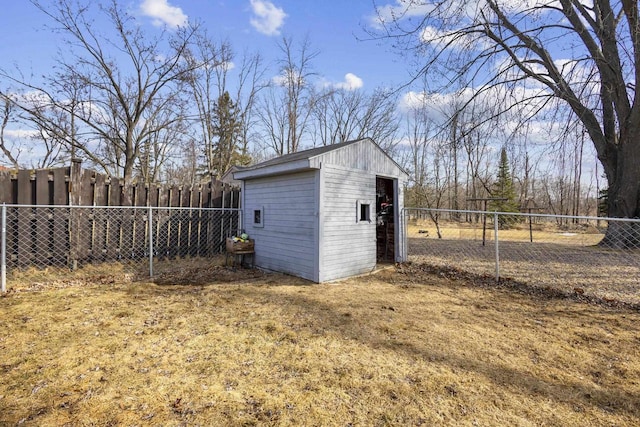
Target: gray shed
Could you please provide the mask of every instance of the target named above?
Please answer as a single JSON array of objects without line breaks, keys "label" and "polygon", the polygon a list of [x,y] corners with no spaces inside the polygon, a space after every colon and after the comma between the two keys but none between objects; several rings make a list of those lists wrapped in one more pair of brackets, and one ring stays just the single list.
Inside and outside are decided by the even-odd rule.
[{"label": "gray shed", "polygon": [[325,282],[372,271],[379,262],[401,261],[405,259],[401,237],[400,214],[404,200],[402,190],[408,178],[407,173],[373,141],[367,138],[299,152],[275,158],[235,172],[234,178],[243,182],[241,192],[243,212],[242,227],[255,241],[255,265],[261,268],[288,273],[317,282]]}]

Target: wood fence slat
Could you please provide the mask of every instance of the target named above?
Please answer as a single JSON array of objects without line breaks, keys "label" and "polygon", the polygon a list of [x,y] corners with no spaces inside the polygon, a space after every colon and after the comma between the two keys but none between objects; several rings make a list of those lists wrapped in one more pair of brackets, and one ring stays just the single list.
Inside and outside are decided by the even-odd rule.
[{"label": "wood fence slat", "polygon": [[12,184],[12,172],[7,170],[2,170],[0,173],[0,203],[4,203],[9,204],[13,203]]},{"label": "wood fence slat", "polygon": [[148,202],[149,206],[156,207],[158,207],[158,186],[154,184],[150,184],[148,188]]},{"label": "wood fence slat", "polygon": [[[53,244],[53,249],[54,261],[57,263],[68,263],[69,247],[68,231],[69,223],[69,211],[68,207],[59,207],[52,209],[53,221],[53,234],[55,237]],[[52,200],[54,205],[68,206],[68,180],[69,168],[57,168],[52,171],[53,177],[53,197],[49,199]]]},{"label": "wood fence slat", "polygon": [[[180,212],[179,210],[171,209],[169,216],[169,225],[167,234],[169,245],[168,250],[170,259],[174,259],[178,253],[179,233],[180,217],[179,219]],[[171,191],[169,200],[170,202],[170,206],[174,208],[180,206],[181,198],[181,187],[171,187]]]},{"label": "wood fence slat", "polygon": [[18,198],[17,203],[20,204],[27,204],[27,205],[32,203],[31,178],[31,170],[20,170],[17,175],[18,187]]},{"label": "wood fence slat", "polygon": [[[19,265],[29,265],[33,259],[32,248],[33,243],[32,228],[32,217],[33,215],[32,208],[28,208],[20,207],[17,218],[17,255]],[[31,170],[20,170],[17,175],[18,195],[18,204],[24,205],[28,205],[32,203],[32,195]]]},{"label": "wood fence slat", "polygon": [[[36,262],[40,265],[47,265],[53,255],[53,243],[56,237],[53,233],[53,218],[51,208],[43,208],[35,209],[35,230],[38,242],[35,248],[36,252],[35,257]],[[36,170],[36,205],[48,205],[50,200],[49,171],[45,169]]]},{"label": "wood fence slat", "polygon": [[59,168],[53,170],[53,205],[59,205],[66,206],[69,202],[69,193],[68,188],[69,168]]},{"label": "wood fence slat", "polygon": [[168,255],[168,239],[167,232],[169,220],[169,211],[166,209],[162,209],[169,206],[170,187],[160,187],[158,190],[158,215],[156,215],[156,234],[154,239],[157,249],[157,256],[164,258]]},{"label": "wood fence slat", "polygon": [[147,210],[142,208],[147,204],[147,188],[145,184],[140,182],[135,185],[135,196],[133,205],[140,208],[132,210],[133,223],[132,226],[132,251],[134,259],[138,260],[144,257],[146,244],[146,228]]},{"label": "wood fence slat", "polygon": [[198,209],[193,211],[193,222],[190,235],[192,249],[192,253],[197,256],[202,256],[202,235],[201,237],[202,229],[202,185],[198,185],[198,187],[195,187],[191,193],[191,206]]},{"label": "wood fence slat", "polygon": [[190,209],[189,214],[189,226],[187,244],[188,248],[188,255],[193,256],[198,256],[197,239],[197,233],[199,220],[198,215],[198,210],[197,210],[199,198],[199,188],[196,186],[191,186],[189,196],[190,196],[189,205]]},{"label": "wood fence slat", "polygon": [[[189,209],[180,210],[179,237],[179,255],[182,257],[189,255],[189,236],[191,225],[191,217],[192,211]],[[190,208],[191,198],[191,187],[183,186],[181,190],[181,199],[180,206],[186,208]]]},{"label": "wood fence slat", "polygon": [[[123,260],[131,259],[133,246],[132,247],[133,231],[133,210],[129,209],[122,209],[122,220],[120,240],[121,254]],[[130,185],[122,186],[122,195],[121,202],[122,206],[131,206],[134,199],[134,187]]]},{"label": "wood fence slat", "polygon": [[80,209],[73,208],[81,205],[82,199],[81,183],[82,181],[82,164],[80,160],[76,159],[72,159],[69,178],[69,202],[70,206],[69,226],[68,230],[70,247],[69,254],[70,252],[69,267],[75,270],[78,266],[78,261],[81,255],[80,241],[81,221],[81,217],[82,213]]},{"label": "wood fence slat", "polygon": [[94,198],[93,198],[95,206],[106,206],[108,197],[108,187],[106,184],[106,175],[95,173],[93,187]]},{"label": "wood fence slat", "polygon": [[215,208],[222,208],[222,186],[220,182],[214,179],[214,180],[210,182],[211,200],[210,207]]},{"label": "wood fence slat", "polygon": [[94,205],[98,207],[93,209],[93,228],[91,248],[92,248],[92,258],[96,260],[102,261],[106,259],[106,239],[108,224],[108,217],[109,209],[100,208],[107,205],[109,187],[106,184],[106,175],[95,173],[94,188]]},{"label": "wood fence slat", "polygon": [[[214,216],[212,210],[206,210],[206,256],[212,256],[215,252],[215,236],[216,228],[214,222]],[[211,180],[205,187],[207,204],[206,204],[207,208],[213,208],[214,193],[214,189],[213,184],[214,184]]]},{"label": "wood fence slat", "polygon": [[[152,223],[147,226],[148,230],[153,234],[153,247],[149,249],[156,257],[158,253],[156,248],[158,244],[157,240],[157,226],[159,218],[161,214],[160,210],[158,208],[157,210],[159,197],[158,190],[158,186],[154,184],[150,184],[148,188],[148,204],[153,208],[152,219]],[[147,242],[149,237],[148,234],[144,237]]]},{"label": "wood fence slat", "polygon": [[48,205],[50,201],[49,195],[50,191],[49,185],[50,183],[49,179],[50,173],[48,170],[45,169],[35,170],[35,176],[36,192],[35,203],[38,205]]},{"label": "wood fence slat", "polygon": [[[88,258],[92,255],[92,246],[94,227],[94,222],[93,209],[84,208],[77,208],[77,219],[76,242],[77,246],[76,251],[76,259],[82,262],[86,262]],[[94,172],[90,170],[81,170],[78,190],[79,193],[78,206],[92,206],[94,201],[95,194],[94,193],[95,188],[93,184]]]},{"label": "wood fence slat", "polygon": [[[110,259],[119,259],[121,254],[120,242],[121,214],[122,209],[114,209],[108,209],[107,252],[107,257]],[[109,206],[114,207],[120,206],[121,196],[121,187],[119,179],[112,177],[109,183]]]}]

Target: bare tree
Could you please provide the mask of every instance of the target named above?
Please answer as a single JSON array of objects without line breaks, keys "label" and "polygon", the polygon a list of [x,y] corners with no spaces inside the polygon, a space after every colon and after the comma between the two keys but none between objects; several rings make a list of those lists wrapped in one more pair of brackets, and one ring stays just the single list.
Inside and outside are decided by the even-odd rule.
[{"label": "bare tree", "polygon": [[311,79],[315,74],[312,67],[312,63],[319,53],[312,50],[309,39],[306,38],[296,47],[292,38],[284,37],[279,44],[282,56],[279,61],[279,75],[275,77],[262,100],[262,104],[258,113],[262,124],[265,128],[265,136],[268,141],[268,145],[279,155],[297,152],[300,147],[301,141],[307,130],[309,119],[313,109],[315,97],[311,83]]},{"label": "bare tree", "polygon": [[[46,4],[33,0],[33,4],[50,18],[55,30],[63,34],[66,41],[66,50],[60,52],[55,74],[47,77],[43,87],[19,80],[3,71],[3,75],[28,90],[37,92],[42,101],[40,105],[21,103],[20,108],[34,117],[48,134],[63,138],[71,151],[88,159],[112,175],[123,177],[126,183],[131,181],[144,144],[177,118],[170,116],[162,123],[158,121],[163,110],[170,110],[186,70],[182,63],[187,48],[197,28],[191,26],[180,27],[173,33],[162,32],[158,37],[149,37],[116,0],[111,0],[105,4],[83,3],[72,0],[60,0],[52,4]],[[50,111],[64,112],[73,124],[73,132],[69,133],[60,123],[41,113],[40,106]],[[62,95],[69,81],[83,82],[82,99],[70,103],[68,97]],[[95,14],[99,14],[110,23],[112,35],[103,35],[93,24]],[[150,116],[156,120],[147,120]]]},{"label": "bare tree", "polygon": [[341,142],[368,137],[374,140],[387,152],[391,152],[396,144],[400,123],[397,111],[398,96],[396,92],[380,88],[369,94],[360,89],[332,88],[327,88],[324,92],[316,96],[313,112],[313,137],[315,145],[329,145]]},{"label": "bare tree", "polygon": [[202,152],[202,148],[199,141],[190,134],[186,134],[186,139],[179,152],[167,157],[165,162],[159,172],[156,182],[168,183],[174,185],[196,185],[202,182],[202,177],[199,169]]},{"label": "bare tree", "polygon": [[235,97],[230,94],[229,81],[229,71],[236,68],[234,52],[229,42],[225,41],[218,44],[211,40],[205,31],[196,35],[195,41],[187,57],[187,64],[193,71],[188,74],[187,79],[196,108],[195,122],[198,128],[197,133],[203,144],[201,155],[204,159],[203,174],[220,177],[234,164],[244,164],[249,163],[248,148],[251,132],[252,114],[257,93],[261,88],[261,81],[264,71],[260,55],[243,54],[237,76]]},{"label": "bare tree", "polygon": [[[483,133],[481,129],[474,126],[472,121],[470,126],[475,130],[463,133],[462,144],[466,158],[466,198],[472,200],[471,204],[474,211],[484,208],[478,204],[477,200],[488,196],[489,192],[491,176],[489,171],[490,167],[489,146],[488,142],[489,138],[487,133]],[[479,221],[480,215],[474,215],[475,220]]]},{"label": "bare tree", "polygon": [[442,139],[438,136],[438,130],[429,115],[423,99],[423,104],[412,107],[407,116],[407,138],[410,156],[409,164],[410,174],[412,178],[411,187],[408,195],[415,206],[430,208],[427,213],[435,225],[438,238],[442,238],[440,226],[440,219],[441,213],[437,210],[443,207],[444,197],[449,186],[446,177],[447,168],[446,163],[448,147],[447,141]]},{"label": "bare tree", "polygon": [[408,159],[404,162],[410,175],[410,188],[409,197],[411,206],[420,207],[424,207],[428,206],[426,185],[427,186],[429,171],[432,165],[432,159],[429,153],[429,145],[434,134],[432,122],[423,108],[415,107],[408,112],[406,119],[406,137],[408,148]]},{"label": "bare tree", "polygon": [[19,168],[18,158],[20,153],[18,148],[14,147],[13,145],[6,136],[5,132],[9,124],[13,119],[14,109],[13,102],[9,96],[2,96],[0,99],[1,112],[0,118],[2,121],[0,128],[0,148],[7,161],[15,168]]},{"label": "bare tree", "polygon": [[[470,1],[452,1],[430,0],[419,4],[422,12],[418,15],[415,2],[402,2],[390,17],[383,14],[389,9],[379,9],[380,37],[392,37],[395,44],[420,54],[421,65],[417,73],[444,76],[444,89],[452,80],[475,89],[476,97],[494,93],[503,113],[512,109],[514,105],[527,106],[530,116],[544,114],[552,103],[561,103],[582,125],[592,141],[609,183],[608,211],[610,215],[621,217],[640,217],[640,135],[640,100],[636,95],[636,83],[640,76],[640,20],[638,2],[625,0],[595,0],[588,2],[573,0],[518,2],[496,0]],[[634,245],[640,235],[640,230],[627,232],[628,236],[610,227],[605,242],[621,246]]]},{"label": "bare tree", "polygon": [[392,150],[395,144],[400,122],[396,112],[398,97],[396,93],[383,89],[377,89],[370,95],[359,89],[351,90],[343,88],[329,88],[316,96],[313,112],[313,138],[316,145],[329,145],[345,141],[370,137],[386,151]]},{"label": "bare tree", "polygon": [[[0,130],[0,148],[7,162],[14,168],[22,168],[26,167],[41,168],[56,166],[63,163],[63,159],[66,154],[63,142],[57,135],[48,131],[48,127],[38,120],[34,120],[32,116],[28,116],[18,107],[19,103],[32,97],[26,94],[10,93],[0,95],[2,124]],[[38,107],[39,114],[59,122],[62,127],[69,128],[68,117],[42,106]],[[15,132],[13,138],[7,135],[11,130]],[[14,129],[8,129],[10,124]]]},{"label": "bare tree", "polygon": [[149,134],[147,138],[141,142],[140,151],[136,166],[136,180],[149,184],[160,180],[165,169],[172,159],[180,158],[181,153],[188,150],[191,139],[189,133],[189,123],[187,117],[187,103],[178,94],[174,94],[174,99],[166,103],[167,107],[162,109],[158,108],[151,108],[146,111],[144,118],[145,122],[149,122],[151,127],[157,128],[155,132]]},{"label": "bare tree", "polygon": [[246,163],[252,160],[254,156],[250,152],[250,147],[258,145],[257,142],[260,137],[260,133],[256,129],[260,119],[256,113],[259,93],[269,86],[265,82],[264,76],[266,72],[262,56],[258,53],[243,52],[239,68],[236,89],[236,105],[240,113],[240,132],[239,151],[242,164]]}]

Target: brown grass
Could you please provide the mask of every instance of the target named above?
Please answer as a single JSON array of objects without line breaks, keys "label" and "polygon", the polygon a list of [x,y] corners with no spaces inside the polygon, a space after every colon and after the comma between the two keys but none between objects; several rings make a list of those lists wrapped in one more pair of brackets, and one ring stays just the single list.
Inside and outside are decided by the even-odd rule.
[{"label": "brown grass", "polygon": [[[535,243],[554,243],[572,246],[591,246],[596,245],[604,238],[604,234],[599,231],[594,227],[567,230],[561,229],[552,223],[535,224],[530,232],[527,223],[520,223],[509,228],[499,230],[499,237],[500,241],[523,242],[529,242],[531,238]],[[445,221],[440,224],[440,231],[443,239],[448,240],[454,239],[475,240],[482,241],[483,231],[481,223],[454,223]],[[437,230],[432,221],[414,221],[408,225],[407,232],[409,236],[420,237],[428,232],[428,236],[432,238],[437,237]],[[488,223],[485,232],[485,240],[493,242],[494,238],[494,224]]]},{"label": "brown grass", "polygon": [[49,288],[43,283],[34,291],[25,286],[0,299],[0,425],[307,425],[639,425],[640,417],[639,313],[473,285],[428,274],[417,265],[333,284],[313,285],[287,276],[227,270],[215,265],[208,276],[201,270],[182,269],[180,276],[167,271],[160,276],[163,284],[100,279],[90,284],[97,271],[83,279],[55,279],[56,286]]},{"label": "brown grass", "polygon": [[[526,282],[531,285],[567,292],[578,291],[597,298],[617,300],[640,305],[640,248],[625,250],[608,249],[597,245],[604,236],[595,226],[572,225],[572,228],[560,227],[554,223],[533,224],[532,243],[527,223],[521,223],[499,232],[500,277]],[[441,227],[442,238],[438,239],[433,221],[421,220],[411,222],[408,227],[408,254],[411,261],[437,266],[458,268],[478,274],[495,275],[495,246],[493,225],[488,224],[485,246],[482,245],[482,224],[442,222]]]}]

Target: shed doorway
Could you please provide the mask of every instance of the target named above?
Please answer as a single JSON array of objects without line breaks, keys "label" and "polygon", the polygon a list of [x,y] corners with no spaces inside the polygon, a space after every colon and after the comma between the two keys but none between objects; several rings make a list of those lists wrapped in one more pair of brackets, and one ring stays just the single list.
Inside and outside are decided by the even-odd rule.
[{"label": "shed doorway", "polygon": [[394,180],[381,177],[376,177],[376,250],[378,263],[394,262],[395,258],[395,221],[394,214],[396,202],[394,188]]}]

